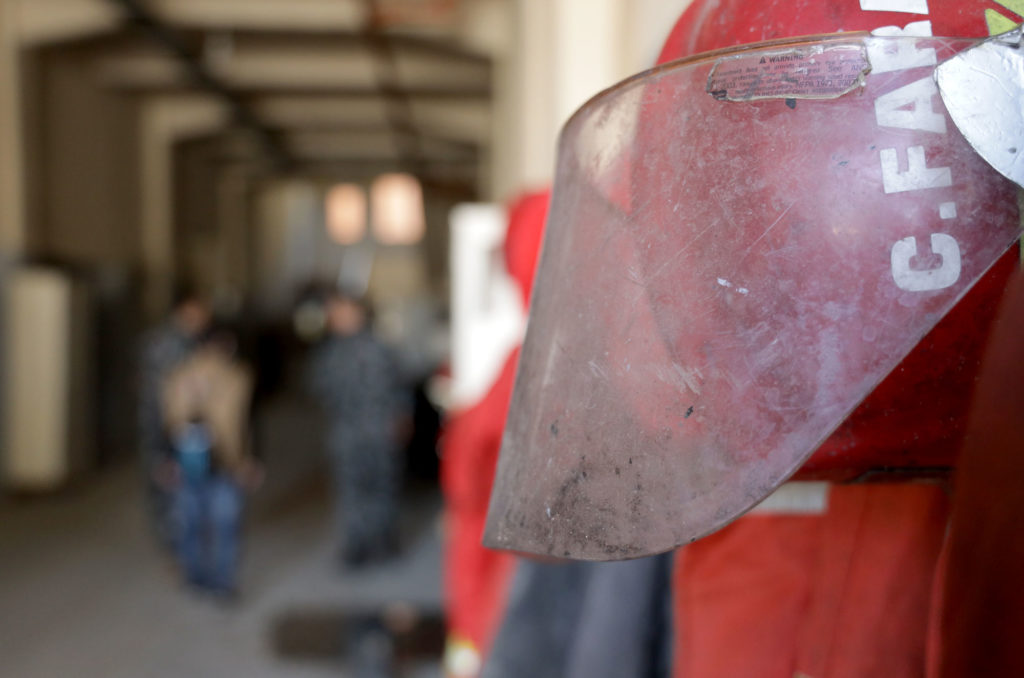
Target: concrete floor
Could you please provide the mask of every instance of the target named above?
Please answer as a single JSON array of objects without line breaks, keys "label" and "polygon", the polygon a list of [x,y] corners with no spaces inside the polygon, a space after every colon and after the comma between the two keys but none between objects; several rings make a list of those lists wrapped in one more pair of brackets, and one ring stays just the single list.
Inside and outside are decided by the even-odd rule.
[{"label": "concrete floor", "polygon": [[[297,656],[282,651],[274,637],[287,636],[287,625],[297,619],[344,617],[400,600],[427,614],[439,615],[441,601],[438,499],[435,491],[420,491],[407,498],[404,514],[405,554],[396,561],[366,572],[342,573],[335,567],[328,496],[316,454],[309,454],[310,446],[280,446],[286,431],[296,431],[299,404],[287,401],[273,404],[260,416],[261,437],[268,448],[268,486],[253,502],[248,529],[241,599],[229,608],[181,589],[167,560],[156,550],[143,517],[139,473],[127,466],[100,473],[59,496],[0,502],[0,676],[14,678],[167,678],[221,676],[318,678],[349,675],[341,656]],[[408,665],[404,676],[440,676],[435,656]]]}]

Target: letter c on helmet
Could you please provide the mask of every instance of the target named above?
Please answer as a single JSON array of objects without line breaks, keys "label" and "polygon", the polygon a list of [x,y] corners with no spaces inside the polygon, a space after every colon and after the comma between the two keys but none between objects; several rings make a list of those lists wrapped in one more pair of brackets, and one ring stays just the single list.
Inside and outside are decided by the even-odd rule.
[{"label": "letter c on helmet", "polygon": [[960,278],[961,262],[960,249],[956,239],[949,235],[935,232],[930,237],[932,251],[943,259],[941,265],[935,268],[920,270],[910,268],[910,261],[917,253],[916,239],[912,236],[896,242],[891,249],[891,269],[893,278],[897,286],[904,290],[915,292],[938,290],[951,286]]}]

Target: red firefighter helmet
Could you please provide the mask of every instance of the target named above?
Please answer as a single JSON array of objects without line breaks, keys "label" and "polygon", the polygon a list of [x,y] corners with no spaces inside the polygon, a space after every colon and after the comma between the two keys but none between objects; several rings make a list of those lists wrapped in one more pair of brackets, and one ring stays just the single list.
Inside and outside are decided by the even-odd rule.
[{"label": "red firefighter helmet", "polygon": [[1020,234],[1015,188],[975,154],[950,121],[933,79],[935,67],[978,41],[930,37],[933,33],[975,36],[997,23],[981,3],[930,4],[924,0],[750,3],[697,1],[677,23],[662,53],[662,62],[705,50],[811,32],[834,34],[730,48],[664,64],[596,96],[563,129],[549,225],[485,537],[489,545],[565,557],[608,559],[642,556],[688,543],[740,516],[795,473],[850,479],[896,470],[919,475],[948,469],[953,463],[982,346],[1015,255],[1008,252]]},{"label": "red firefighter helmet", "polygon": [[[965,300],[955,306],[822,445],[800,470],[797,476],[846,480],[941,473],[952,467],[965,430],[967,411],[983,350],[1000,297],[1019,256],[1008,252],[993,271],[986,275]],[[802,1],[750,3],[737,0],[697,1],[690,5],[675,24],[658,58],[659,64],[701,52],[757,41],[827,32],[873,31],[882,34],[906,33],[920,35],[980,37],[1010,29],[1019,17],[989,2],[893,0],[829,3]]]}]

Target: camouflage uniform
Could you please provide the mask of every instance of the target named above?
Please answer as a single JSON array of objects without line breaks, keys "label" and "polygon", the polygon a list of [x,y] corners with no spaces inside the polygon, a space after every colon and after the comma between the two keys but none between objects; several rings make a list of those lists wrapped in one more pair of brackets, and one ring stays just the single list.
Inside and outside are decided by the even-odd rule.
[{"label": "camouflage uniform", "polygon": [[349,336],[331,336],[318,350],[312,362],[311,387],[322,405],[328,420],[327,447],[333,469],[341,535],[342,557],[348,562],[356,562],[386,554],[396,544],[399,495],[402,468],[401,451],[397,434],[397,424],[407,408],[405,391],[399,380],[393,354],[366,329]]},{"label": "camouflage uniform", "polygon": [[172,448],[163,423],[161,400],[161,395],[167,375],[190,355],[196,346],[196,339],[186,334],[169,322],[148,332],[143,340],[140,361],[138,428],[142,468],[145,475],[147,507],[153,527],[161,544],[170,549],[174,548],[175,526],[172,513],[173,495],[156,482],[155,473],[160,464],[172,457]]}]

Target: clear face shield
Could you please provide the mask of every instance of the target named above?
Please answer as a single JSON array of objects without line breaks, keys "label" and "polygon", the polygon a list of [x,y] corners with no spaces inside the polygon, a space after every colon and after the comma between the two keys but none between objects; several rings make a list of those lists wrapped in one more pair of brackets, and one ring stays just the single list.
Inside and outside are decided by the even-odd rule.
[{"label": "clear face shield", "polygon": [[529,322],[483,541],[489,546],[545,555],[593,560],[623,559],[666,551],[717,530],[757,504],[784,482],[1016,240],[1020,234],[1015,188],[976,154],[950,119],[935,82],[936,65],[979,42],[963,39],[840,35],[750,46],[702,55],[645,72],[593,98],[567,123],[560,140],[557,173]]}]

